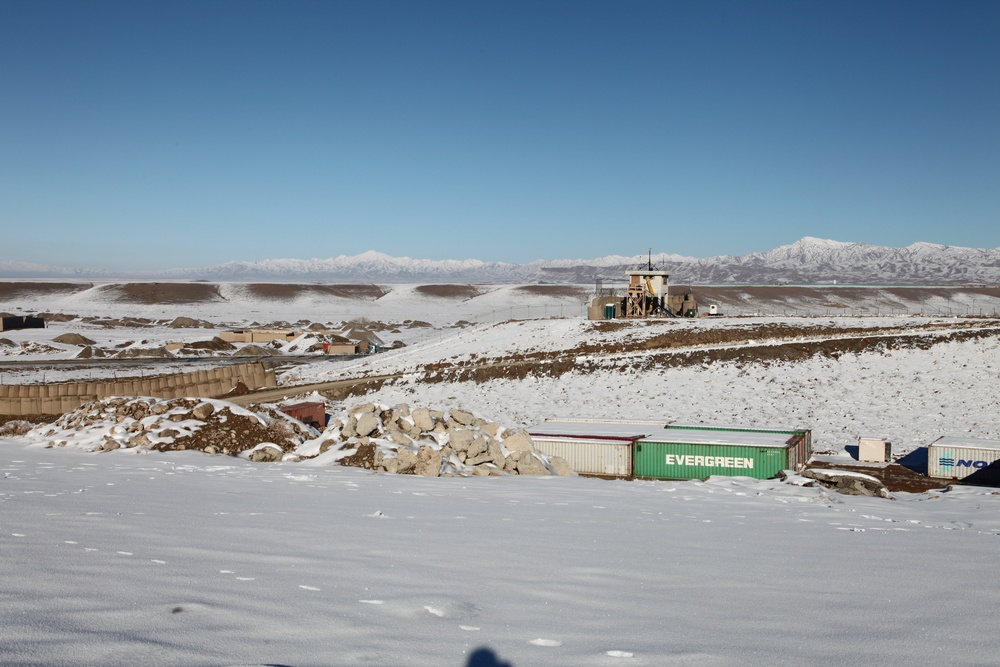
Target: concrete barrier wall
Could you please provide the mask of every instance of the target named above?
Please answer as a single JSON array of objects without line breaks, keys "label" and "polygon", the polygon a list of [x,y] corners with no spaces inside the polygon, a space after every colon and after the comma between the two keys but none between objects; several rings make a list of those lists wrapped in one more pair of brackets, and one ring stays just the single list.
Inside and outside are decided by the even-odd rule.
[{"label": "concrete barrier wall", "polygon": [[161,398],[194,397],[220,398],[229,393],[240,380],[250,389],[276,386],[276,378],[273,369],[266,369],[259,363],[230,365],[214,369],[146,378],[141,380],[30,385],[0,385],[0,414],[14,416],[42,414],[60,414],[70,411],[91,400],[113,396],[149,396]]}]

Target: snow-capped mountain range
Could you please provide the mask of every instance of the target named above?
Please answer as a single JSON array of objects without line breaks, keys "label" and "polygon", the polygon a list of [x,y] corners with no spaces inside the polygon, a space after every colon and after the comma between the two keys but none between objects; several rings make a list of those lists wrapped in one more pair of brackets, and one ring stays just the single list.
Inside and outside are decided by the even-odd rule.
[{"label": "snow-capped mountain range", "polygon": [[[621,281],[626,270],[648,265],[648,255],[626,256],[615,255],[592,259],[539,260],[524,264],[462,260],[432,260],[395,257],[372,251],[353,256],[341,256],[325,259],[272,259],[253,262],[230,262],[198,269],[178,269],[132,273],[78,269],[21,262],[0,261],[0,278],[100,280],[123,279],[299,282],[304,281],[396,283],[429,282],[496,283],[589,283],[598,279]],[[657,254],[652,257],[654,267],[669,271],[673,283],[714,284],[737,283],[761,284],[792,283],[907,284],[1000,284],[1000,249],[980,249],[922,243],[897,248],[807,237],[764,253],[704,258]]]}]

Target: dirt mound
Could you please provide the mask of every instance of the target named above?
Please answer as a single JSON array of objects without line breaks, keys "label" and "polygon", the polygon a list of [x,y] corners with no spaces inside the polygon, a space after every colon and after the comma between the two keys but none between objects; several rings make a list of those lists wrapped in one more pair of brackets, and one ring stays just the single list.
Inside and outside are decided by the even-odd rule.
[{"label": "dirt mound", "polygon": [[253,344],[248,344],[233,352],[232,357],[265,357],[273,355],[273,350]]},{"label": "dirt mound", "polygon": [[187,317],[177,317],[167,325],[172,328],[211,328],[212,325],[208,322]]},{"label": "dirt mound", "polygon": [[163,346],[158,347],[142,348],[130,348],[124,349],[114,355],[114,358],[124,359],[141,358],[170,358],[175,356]]},{"label": "dirt mound", "polygon": [[[149,449],[159,451],[196,449],[211,453],[234,454],[253,449],[264,443],[274,443],[284,451],[291,451],[305,440],[316,435],[310,428],[268,407],[254,406],[250,409],[244,409],[223,401],[200,401],[196,399],[112,398],[92,402],[62,416],[51,426],[38,427],[35,433],[49,439],[49,447],[74,445],[86,447],[92,451],[107,451],[124,448]],[[99,445],[92,444],[100,437]]]},{"label": "dirt mound", "polygon": [[125,318],[113,318],[90,316],[82,318],[82,322],[106,328],[148,328],[157,325],[155,321],[145,318],[123,317]]},{"label": "dirt mound", "polygon": [[345,284],[315,285],[264,283],[252,283],[244,286],[245,290],[254,297],[271,300],[293,300],[297,298],[310,296],[333,297],[360,300],[376,300],[387,294],[385,290],[375,284]]},{"label": "dirt mound", "polygon": [[32,297],[70,294],[92,288],[93,283],[61,283],[39,282],[6,282],[0,281],[0,301],[7,301]]},{"label": "dirt mound", "polygon": [[107,356],[107,353],[101,347],[84,346],[80,351],[75,358],[80,359],[103,358]]},{"label": "dirt mound", "polygon": [[209,341],[196,341],[184,344],[183,349],[218,351],[231,351],[236,349],[236,346],[218,337],[214,337]]},{"label": "dirt mound", "polygon": [[87,338],[77,333],[66,333],[54,338],[53,341],[58,343],[84,346],[89,345],[95,345],[96,341]]},{"label": "dirt mound", "polygon": [[128,283],[122,284],[108,285],[102,288],[103,293],[108,294],[114,301],[147,305],[158,304],[186,304],[207,303],[225,301],[220,293],[218,285],[203,283]]},{"label": "dirt mound", "polygon": [[78,315],[73,314],[53,313],[44,312],[34,315],[48,322],[67,322],[77,319]]},{"label": "dirt mound", "polygon": [[893,463],[880,466],[847,465],[839,463],[832,463],[821,461],[811,461],[808,467],[816,469],[826,469],[841,470],[866,474],[879,479],[891,492],[900,492],[919,493],[946,488],[950,484],[950,480],[938,480],[909,469],[897,463]]},{"label": "dirt mound", "polygon": [[439,298],[456,299],[461,299],[465,300],[472,299],[480,295],[481,291],[474,286],[470,285],[446,284],[435,284],[433,285],[422,285],[415,288],[416,292],[423,295]]},{"label": "dirt mound", "polygon": [[536,285],[524,285],[515,289],[529,294],[565,298],[574,298],[585,302],[592,294],[592,290],[577,286],[567,285],[543,284]]}]

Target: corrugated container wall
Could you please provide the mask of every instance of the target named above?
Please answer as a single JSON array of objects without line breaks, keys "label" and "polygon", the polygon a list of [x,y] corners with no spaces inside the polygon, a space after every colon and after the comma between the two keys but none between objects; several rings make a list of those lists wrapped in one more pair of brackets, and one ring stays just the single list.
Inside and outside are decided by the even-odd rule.
[{"label": "corrugated container wall", "polygon": [[789,441],[785,444],[793,446],[793,451],[788,452],[788,464],[787,469],[796,470],[808,464],[812,451],[812,433],[810,429],[796,428],[761,428],[732,426],[671,424],[664,427],[670,432],[704,431],[729,434],[738,433],[768,434],[789,436]]},{"label": "corrugated container wall", "polygon": [[993,485],[1000,483],[1000,441],[976,440],[956,438],[942,438],[928,446],[928,476],[937,478],[956,479]]},{"label": "corrugated container wall", "polygon": [[635,443],[634,465],[636,477],[655,479],[703,479],[713,476],[743,476],[769,480],[784,469],[795,469],[790,459],[793,449],[777,448],[764,448],[735,445],[715,445],[684,443],[654,442],[644,440]]},{"label": "corrugated container wall", "polygon": [[591,440],[576,438],[561,438],[542,435],[532,435],[535,450],[547,455],[561,457],[566,460],[572,470],[578,474],[620,478],[632,478],[632,440]]}]

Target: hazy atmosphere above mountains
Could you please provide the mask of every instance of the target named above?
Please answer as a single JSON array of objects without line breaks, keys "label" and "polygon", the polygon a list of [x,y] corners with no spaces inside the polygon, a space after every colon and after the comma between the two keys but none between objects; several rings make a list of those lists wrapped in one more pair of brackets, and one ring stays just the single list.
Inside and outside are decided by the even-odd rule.
[{"label": "hazy atmosphere above mountains", "polygon": [[901,249],[807,237],[768,252],[745,255],[696,258],[658,252],[628,257],[615,255],[591,259],[555,259],[516,264],[467,260],[435,260],[395,257],[372,251],[353,256],[341,256],[324,259],[272,259],[254,262],[231,262],[207,267],[138,272],[114,272],[16,262],[0,261],[0,279],[51,279],[104,280],[118,279],[306,282],[316,281],[390,283],[435,282],[491,283],[588,283],[596,280],[621,281],[626,270],[650,265],[670,272],[674,283],[711,284],[738,283],[764,284],[785,283],[892,284],[1000,284],[1000,249],[979,249],[916,243]]},{"label": "hazy atmosphere above mountains", "polygon": [[[670,0],[312,1],[225,0],[161,2],[35,0],[0,3],[0,124],[0,261],[79,269],[84,276],[196,268],[208,279],[257,275],[344,276],[367,280],[439,275],[468,280],[548,278],[539,260],[643,255],[647,248],[712,262],[668,258],[679,274],[706,280],[743,279],[778,261],[776,277],[837,279],[845,263],[834,255],[805,273],[767,251],[803,237],[836,238],[901,249],[881,259],[865,255],[863,276],[902,279],[935,253],[914,242],[978,248],[1000,247],[1000,2]],[[962,262],[921,267],[930,279],[961,278]],[[390,259],[425,258],[435,264]]]}]

